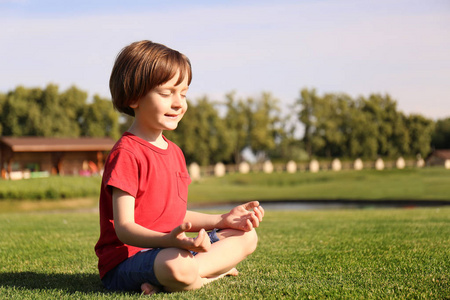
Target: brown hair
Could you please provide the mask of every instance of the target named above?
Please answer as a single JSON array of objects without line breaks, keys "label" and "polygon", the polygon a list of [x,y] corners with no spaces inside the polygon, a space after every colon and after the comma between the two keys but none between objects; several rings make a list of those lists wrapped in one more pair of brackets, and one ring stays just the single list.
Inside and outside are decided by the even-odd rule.
[{"label": "brown hair", "polygon": [[190,61],[186,56],[177,51],[160,44],[145,40],[143,41],[135,42],[123,48],[117,57],[111,74],[109,83],[114,109],[134,117],[134,110],[129,106],[146,94],[152,89],[168,81],[174,77],[179,70],[180,74],[177,83],[177,85],[183,81],[186,76],[188,77],[188,86],[192,79],[192,73]]}]

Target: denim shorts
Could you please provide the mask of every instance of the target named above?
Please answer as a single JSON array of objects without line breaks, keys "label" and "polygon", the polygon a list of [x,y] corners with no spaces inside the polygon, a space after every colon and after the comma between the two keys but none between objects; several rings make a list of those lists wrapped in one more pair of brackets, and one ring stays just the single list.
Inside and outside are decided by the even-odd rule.
[{"label": "denim shorts", "polygon": [[[156,287],[162,287],[155,275],[153,266],[157,254],[165,248],[155,248],[153,249],[146,249],[127,259],[111,270],[102,278],[102,282],[105,287],[110,290],[135,291],[141,291],[141,285],[144,283],[149,283]],[[217,230],[215,229],[207,233],[209,236],[212,244],[220,240],[216,234]],[[197,252],[190,251],[194,256]]]}]

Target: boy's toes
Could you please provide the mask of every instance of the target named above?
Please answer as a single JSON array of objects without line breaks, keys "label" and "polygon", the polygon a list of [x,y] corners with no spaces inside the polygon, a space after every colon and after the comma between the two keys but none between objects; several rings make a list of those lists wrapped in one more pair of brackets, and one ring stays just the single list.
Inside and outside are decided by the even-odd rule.
[{"label": "boy's toes", "polygon": [[141,290],[143,295],[151,295],[155,294],[159,292],[159,289],[155,287],[148,283],[143,283],[141,286]]},{"label": "boy's toes", "polygon": [[239,272],[236,268],[233,268],[229,271],[228,271],[226,275],[231,276],[238,276]]}]

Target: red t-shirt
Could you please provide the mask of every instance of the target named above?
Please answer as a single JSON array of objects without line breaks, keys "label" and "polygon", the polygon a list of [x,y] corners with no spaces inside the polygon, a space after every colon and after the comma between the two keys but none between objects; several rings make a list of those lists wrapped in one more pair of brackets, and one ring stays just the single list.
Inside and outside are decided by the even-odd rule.
[{"label": "red t-shirt", "polygon": [[134,135],[126,132],[112,149],[106,161],[101,188],[99,207],[100,219],[100,237],[95,247],[95,251],[99,259],[98,266],[101,277],[124,260],[142,250],[142,248],[132,246],[122,243],[118,238],[115,232],[113,217],[112,196],[112,186],[128,193],[135,198],[135,222],[149,229],[160,232],[169,232],[182,223],[186,213],[187,205],[188,186],[191,181],[186,166],[184,155],[178,146],[164,138],[168,144],[168,149],[161,149]]}]

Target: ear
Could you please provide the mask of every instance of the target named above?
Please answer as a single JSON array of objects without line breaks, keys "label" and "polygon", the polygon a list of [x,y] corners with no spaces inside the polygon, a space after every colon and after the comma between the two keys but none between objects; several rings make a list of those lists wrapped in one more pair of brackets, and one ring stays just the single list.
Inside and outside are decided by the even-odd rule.
[{"label": "ear", "polygon": [[136,101],[129,105],[130,108],[135,109],[139,107],[139,101],[136,100]]}]

